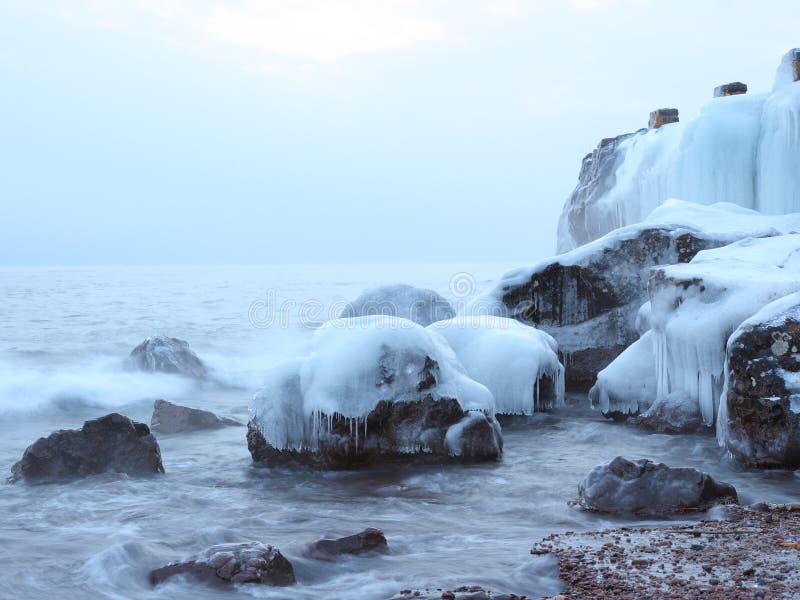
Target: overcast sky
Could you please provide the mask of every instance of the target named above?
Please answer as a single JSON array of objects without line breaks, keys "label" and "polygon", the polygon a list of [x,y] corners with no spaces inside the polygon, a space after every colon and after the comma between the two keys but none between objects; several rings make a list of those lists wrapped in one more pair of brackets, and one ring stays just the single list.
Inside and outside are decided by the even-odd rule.
[{"label": "overcast sky", "polygon": [[741,79],[755,92],[769,89],[782,53],[800,43],[796,0],[658,0],[107,0],[0,0],[0,264],[200,264],[361,262],[534,261],[554,253],[557,214],[576,181],[581,158],[601,139],[644,126],[651,108],[677,106],[684,118],[696,114],[718,84]]}]

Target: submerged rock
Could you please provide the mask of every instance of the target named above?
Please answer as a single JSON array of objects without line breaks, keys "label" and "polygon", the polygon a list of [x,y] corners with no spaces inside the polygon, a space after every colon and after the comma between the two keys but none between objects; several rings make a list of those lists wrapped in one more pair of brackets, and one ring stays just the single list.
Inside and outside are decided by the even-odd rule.
[{"label": "submerged rock", "polygon": [[193,378],[202,379],[208,376],[208,369],[191,349],[186,341],[165,336],[155,336],[146,339],[131,351],[128,363],[140,370],[146,371],[178,374]]},{"label": "submerged rock", "polygon": [[21,460],[12,467],[12,479],[39,479],[84,476],[108,472],[124,473],[130,475],[141,475],[164,472],[158,443],[146,424],[135,422],[117,412],[85,422],[81,429],[56,431],[46,438],[41,438],[27,448]]},{"label": "submerged rock", "polygon": [[162,399],[155,400],[153,413],[150,426],[153,431],[166,434],[217,428],[228,426],[243,426],[244,424],[233,418],[216,416],[213,412],[177,405]]},{"label": "submerged rock", "polygon": [[332,560],[341,555],[356,555],[371,552],[388,552],[388,543],[382,531],[374,528],[368,528],[360,533],[336,539],[322,539],[315,542],[307,548],[306,555],[311,558],[323,560]]},{"label": "submerged rock", "polygon": [[683,467],[674,468],[644,459],[633,461],[618,456],[609,463],[595,467],[578,487],[579,505],[588,510],[610,513],[631,513],[641,515],[656,515],[693,509],[706,509],[717,503],[738,500],[736,490],[732,485],[716,481],[709,475],[693,468]]},{"label": "submerged rock", "polygon": [[292,564],[276,548],[255,542],[239,544],[225,544],[212,547],[202,553],[188,559],[153,570],[150,574],[151,585],[157,585],[174,576],[187,575],[202,581],[215,584],[237,584],[248,583],[275,586],[286,586],[296,583]]},{"label": "submerged rock", "polygon": [[469,378],[443,337],[407,320],[378,316],[331,321],[315,332],[310,357],[286,362],[269,372],[265,386],[254,398],[248,430],[248,446],[254,461],[269,464],[303,464],[327,468],[355,468],[375,463],[396,462],[446,462],[452,460],[495,460],[502,454],[502,437],[494,416],[494,398],[487,388]]},{"label": "submerged rock", "polygon": [[795,293],[775,301],[741,324],[728,340],[725,375],[725,390],[723,394],[719,428],[720,440],[737,460],[750,467],[798,468],[800,464],[800,293]]},{"label": "submerged rock", "polygon": [[408,319],[424,327],[441,320],[450,319],[456,316],[456,312],[452,305],[443,297],[433,290],[425,289],[403,284],[380,286],[366,290],[356,299],[346,305],[339,318],[348,318],[381,315]]}]

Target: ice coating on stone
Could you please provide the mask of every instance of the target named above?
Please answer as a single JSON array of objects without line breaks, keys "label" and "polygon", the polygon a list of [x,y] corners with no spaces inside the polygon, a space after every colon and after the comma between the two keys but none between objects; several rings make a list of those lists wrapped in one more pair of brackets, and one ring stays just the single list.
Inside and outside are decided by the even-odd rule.
[{"label": "ice coating on stone", "polygon": [[440,320],[452,318],[456,315],[456,311],[446,299],[433,290],[425,289],[403,284],[380,286],[366,290],[357,298],[346,306],[340,314],[340,318],[347,318],[374,315],[385,315],[408,319],[424,326]]},{"label": "ice coating on stone", "polygon": [[705,105],[697,118],[672,124],[624,139],[615,150],[615,167],[613,185],[595,194],[577,210],[574,196],[567,201],[559,228],[558,251],[563,252],[620,227],[639,222],[664,201],[672,197],[702,204],[727,202],[773,214],[800,211],[800,110],[800,83],[791,81],[791,74],[785,74],[790,65],[780,67],[775,87],[771,93],[739,95],[715,98]]},{"label": "ice coating on stone", "polygon": [[[463,316],[432,324],[428,329],[438,332],[446,339],[471,378],[486,386],[494,395],[497,413],[506,414],[531,415],[535,411],[550,408],[554,405],[562,405],[564,401],[564,367],[560,364],[557,352],[558,346],[551,335],[513,319],[485,315],[481,316]],[[551,393],[547,398],[540,380],[547,378]]]},{"label": "ice coating on stone", "polygon": [[[486,420],[483,414],[478,411],[471,411],[460,421],[448,428],[445,438],[445,444],[448,451],[452,456],[463,456],[468,452],[466,434],[470,428],[477,426],[486,426]],[[495,435],[495,439],[500,439],[500,427],[496,420],[492,420],[490,426],[494,431]],[[501,447],[499,447],[498,452],[500,451]]]},{"label": "ice coating on stone", "polygon": [[658,398],[664,398],[672,392],[684,393],[698,402],[705,424],[713,425],[722,389],[727,340],[733,331],[757,310],[775,300],[800,289],[800,235],[795,234],[761,239],[746,239],[728,246],[700,252],[690,263],[661,267],[654,270],[650,285]]},{"label": "ice coating on stone", "polygon": [[653,331],[646,331],[642,337],[631,345],[610,364],[598,374],[596,385],[588,393],[594,408],[598,408],[604,415],[621,417],[638,414],[648,409],[655,400],[657,387],[655,357],[653,347]]},{"label": "ice coating on stone", "polygon": [[648,301],[640,307],[637,313],[635,325],[638,335],[642,336],[651,329],[651,314],[652,310],[651,303]]},{"label": "ice coating on stone", "polygon": [[[274,448],[298,450],[316,447],[320,434],[330,429],[330,421],[335,414],[349,420],[354,435],[366,434],[366,418],[380,401],[402,402],[419,400],[422,394],[435,398],[455,398],[463,410],[495,413],[495,400],[488,389],[468,376],[452,349],[441,335],[408,320],[382,315],[330,320],[314,333],[309,357],[287,361],[270,370],[262,389],[254,398],[250,413],[265,438]],[[428,358],[436,363],[437,377],[424,390],[420,390],[420,376],[428,367]]]}]

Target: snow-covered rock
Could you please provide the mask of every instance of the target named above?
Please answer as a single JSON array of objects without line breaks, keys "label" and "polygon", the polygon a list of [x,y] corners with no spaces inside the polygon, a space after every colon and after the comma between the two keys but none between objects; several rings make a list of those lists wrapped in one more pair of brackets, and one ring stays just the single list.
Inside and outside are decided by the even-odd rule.
[{"label": "snow-covered rock", "polygon": [[223,585],[234,584],[261,584],[273,586],[287,586],[296,582],[292,565],[277,548],[256,542],[237,544],[225,544],[214,546],[195,556],[154,570],[150,574],[151,585],[157,585],[175,576],[186,575],[207,583]]},{"label": "snow-covered rock", "polygon": [[472,302],[467,308],[468,314],[491,314],[510,317],[532,324],[552,335],[557,340],[566,370],[566,390],[571,391],[587,391],[594,384],[598,373],[639,337],[637,317],[640,307],[648,300],[647,289],[650,267],[690,261],[698,251],[724,245],[746,237],[774,236],[794,230],[800,232],[800,215],[768,216],[730,204],[706,206],[671,199],[651,214],[646,221],[620,229],[570,252],[506,274],[492,290]]},{"label": "snow-covered rock", "polygon": [[568,251],[618,228],[638,222],[668,198],[676,197],[702,204],[727,202],[773,214],[800,211],[800,135],[800,82],[793,82],[788,54],[779,68],[774,88],[770,93],[738,95],[715,98],[705,105],[697,118],[606,141],[584,160],[578,186],[565,204],[559,226],[558,252]]},{"label": "snow-covered rock", "polygon": [[386,315],[410,320],[424,327],[434,322],[455,317],[457,313],[450,302],[433,290],[425,289],[403,284],[395,284],[375,287],[364,291],[358,298],[347,304],[340,314],[340,318],[347,318],[378,315]]},{"label": "snow-covered rock", "polygon": [[489,389],[495,398],[497,413],[507,415],[531,415],[535,412],[551,409],[564,403],[564,369],[558,358],[558,345],[550,335],[513,319],[486,315],[482,316],[463,316],[435,323],[428,328],[443,336],[452,348],[469,376]]},{"label": "snow-covered rock", "polygon": [[709,475],[694,468],[669,466],[644,459],[633,461],[617,456],[612,462],[595,467],[579,485],[579,505],[588,510],[610,513],[630,513],[644,515],[656,515],[693,509],[705,509],[716,503],[727,501],[737,501],[737,493],[732,485],[716,481]]},{"label": "snow-covered rock", "polygon": [[132,350],[128,360],[130,365],[140,370],[178,374],[193,378],[202,379],[208,375],[208,370],[204,364],[190,348],[186,341],[166,336],[154,336],[146,339]]},{"label": "snow-covered rock", "polygon": [[311,353],[307,358],[288,361],[269,372],[264,388],[254,398],[248,432],[248,445],[254,461],[268,463],[303,463],[326,467],[356,467],[376,462],[397,461],[444,461],[455,458],[476,459],[496,459],[501,455],[502,439],[499,426],[494,418],[495,402],[491,392],[484,386],[470,378],[443,337],[408,320],[380,315],[330,321],[314,333]]},{"label": "snow-covered rock", "polygon": [[800,293],[794,293],[770,303],[740,325],[728,340],[725,367],[725,388],[721,399],[718,432],[720,440],[736,459],[748,466],[794,468],[800,467]]},{"label": "snow-covered rock", "polygon": [[722,389],[727,340],[736,328],[756,311],[778,298],[800,290],[800,235],[793,234],[761,239],[746,239],[724,247],[700,252],[690,263],[655,268],[650,281],[650,295],[652,307],[652,328],[656,361],[657,397],[661,400],[671,394],[692,399],[698,404],[705,425],[713,425]]}]

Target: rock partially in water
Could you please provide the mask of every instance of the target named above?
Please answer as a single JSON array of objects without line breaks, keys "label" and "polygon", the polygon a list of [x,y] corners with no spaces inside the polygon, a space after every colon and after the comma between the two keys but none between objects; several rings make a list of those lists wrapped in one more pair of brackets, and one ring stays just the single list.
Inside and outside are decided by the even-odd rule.
[{"label": "rock partially in water", "polygon": [[775,301],[744,322],[728,340],[725,375],[726,381],[719,427],[720,439],[737,460],[750,467],[797,468],[800,463],[800,293],[795,293]]},{"label": "rock partially in water", "polygon": [[12,479],[55,479],[67,477],[84,476],[108,472],[124,473],[130,475],[143,475],[164,472],[159,445],[146,424],[135,422],[117,412],[85,422],[81,429],[57,431],[45,438],[41,438],[27,448],[21,460],[12,467]]},{"label": "rock partially in water", "polygon": [[132,350],[129,359],[129,364],[142,371],[159,372],[182,375],[188,377],[199,379],[207,378],[209,372],[206,366],[190,348],[188,342],[175,338],[164,336],[154,336],[146,339]]},{"label": "rock partially in water", "polygon": [[225,585],[250,583],[274,586],[287,586],[296,583],[292,563],[283,556],[277,548],[255,542],[238,544],[226,544],[214,546],[191,558],[153,570],[150,574],[151,585],[157,585],[174,576],[186,575],[208,583]]},{"label": "rock partially in water", "polygon": [[336,539],[321,539],[310,545],[306,552],[307,557],[322,560],[333,560],[342,555],[356,555],[371,552],[388,552],[388,544],[385,536],[381,530],[373,528],[368,528],[360,533]]},{"label": "rock partially in water", "polygon": [[599,512],[647,515],[660,515],[694,509],[704,510],[717,503],[738,501],[737,492],[732,485],[716,481],[709,475],[693,468],[683,467],[674,468],[644,459],[633,461],[618,456],[609,463],[595,467],[578,487],[579,503],[585,509]]},{"label": "rock partially in water", "polygon": [[646,412],[629,420],[630,423],[651,431],[659,433],[680,434],[688,434],[712,431],[703,421],[699,407],[696,401],[688,395],[677,393],[655,401]]},{"label": "rock partially in water", "polygon": [[455,588],[423,589],[407,589],[392,597],[388,600],[529,600],[529,596],[505,593],[496,593],[479,586],[460,586]]},{"label": "rock partially in water", "polygon": [[244,424],[235,419],[227,417],[221,417],[209,411],[177,405],[162,399],[155,400],[153,413],[150,426],[153,431],[166,434],[219,428],[227,426],[243,426]]},{"label": "rock partially in water", "polygon": [[456,312],[450,302],[433,290],[425,289],[403,284],[395,284],[375,287],[365,290],[358,298],[347,304],[341,313],[339,318],[348,318],[379,315],[391,316],[410,320],[424,327],[441,320],[450,319],[456,317]]}]

